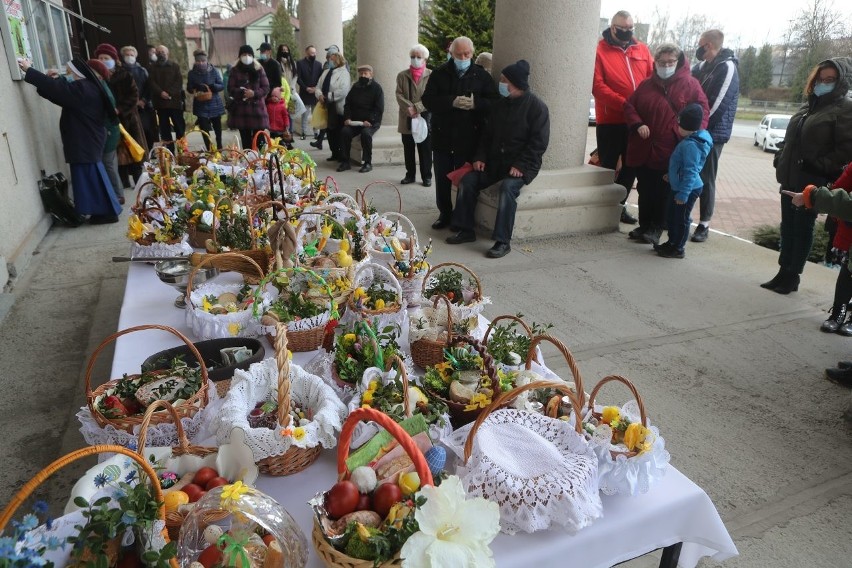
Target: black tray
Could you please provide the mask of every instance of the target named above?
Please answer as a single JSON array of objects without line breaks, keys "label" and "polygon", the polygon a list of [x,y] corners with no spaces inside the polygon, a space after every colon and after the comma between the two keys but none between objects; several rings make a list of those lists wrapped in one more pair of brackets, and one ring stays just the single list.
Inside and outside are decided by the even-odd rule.
[{"label": "black tray", "polygon": [[[220,338],[194,343],[208,368],[208,377],[215,382],[232,379],[236,369],[247,370],[251,364],[261,361],[264,357],[265,349],[258,339],[244,338]],[[153,354],[142,363],[142,370],[144,371],[168,368],[173,360],[179,357],[191,367],[197,367],[196,359],[186,344]],[[244,346],[252,350],[253,356],[238,364],[226,367],[222,366],[220,351],[223,348]]]}]

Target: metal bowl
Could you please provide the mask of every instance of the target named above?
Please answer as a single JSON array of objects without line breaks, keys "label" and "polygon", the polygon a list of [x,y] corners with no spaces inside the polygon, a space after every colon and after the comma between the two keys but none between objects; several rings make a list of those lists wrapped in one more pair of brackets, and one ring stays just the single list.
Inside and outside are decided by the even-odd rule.
[{"label": "metal bowl", "polygon": [[[189,281],[189,276],[194,268],[187,258],[187,260],[166,260],[160,261],[155,264],[155,271],[159,279],[163,282],[179,290],[181,294],[174,302],[175,307],[182,309],[186,309],[186,304],[185,297]],[[218,269],[212,266],[204,266],[196,272],[193,278],[193,286],[196,287],[202,283],[214,277],[219,273]]]}]

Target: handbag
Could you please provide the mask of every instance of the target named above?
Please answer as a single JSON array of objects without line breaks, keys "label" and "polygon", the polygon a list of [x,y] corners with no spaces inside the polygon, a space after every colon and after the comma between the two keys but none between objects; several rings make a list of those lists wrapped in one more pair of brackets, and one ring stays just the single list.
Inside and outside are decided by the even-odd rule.
[{"label": "handbag", "polygon": [[311,119],[311,127],[316,130],[326,129],[328,124],[328,112],[326,106],[319,102],[314,108]]},{"label": "handbag", "polygon": [[421,116],[418,116],[411,119],[411,132],[415,143],[421,143],[429,136],[429,127],[426,119]]},{"label": "handbag", "polygon": [[302,115],[306,111],[306,107],[300,96],[294,92],[290,98],[288,105],[288,110],[292,118],[294,119]]},{"label": "handbag", "polygon": [[143,148],[127,131],[121,123],[119,123],[119,127],[122,139],[134,162],[139,162],[144,158],[145,152]]},{"label": "handbag", "polygon": [[194,95],[194,100],[201,102],[206,102],[211,100],[213,96],[212,91],[205,85],[201,85],[206,90],[202,91],[196,91]]},{"label": "handbag", "polygon": [[68,196],[68,179],[61,173],[57,173],[47,176],[44,170],[41,170],[42,177],[38,184],[40,194],[45,210],[55,219],[61,223],[73,227],[80,226],[83,222],[83,218],[78,214]]}]

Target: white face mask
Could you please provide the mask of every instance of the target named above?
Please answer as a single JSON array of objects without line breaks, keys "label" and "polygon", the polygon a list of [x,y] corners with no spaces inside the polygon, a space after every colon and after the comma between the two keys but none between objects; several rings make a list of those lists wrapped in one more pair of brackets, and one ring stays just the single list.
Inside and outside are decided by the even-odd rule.
[{"label": "white face mask", "polygon": [[134,65],[136,62],[136,58],[137,57],[128,55],[124,57],[124,60],[127,65]]},{"label": "white face mask", "polygon": [[240,61],[245,65],[249,65],[253,62],[254,58],[252,56],[248,55],[244,55],[240,57]]},{"label": "white face mask", "polygon": [[155,62],[158,60],[157,55],[152,53],[152,54],[149,55],[149,58],[151,62]]},{"label": "white face mask", "polygon": [[115,61],[111,59],[110,59],[103,61],[103,62],[105,66],[108,70],[113,70],[115,67]]},{"label": "white face mask", "polygon": [[415,68],[421,68],[424,64],[424,60],[420,57],[412,57],[410,58],[411,64],[411,66]]},{"label": "white face mask", "polygon": [[674,74],[676,70],[675,66],[671,67],[656,67],[656,71],[659,77],[664,80],[670,78]]}]

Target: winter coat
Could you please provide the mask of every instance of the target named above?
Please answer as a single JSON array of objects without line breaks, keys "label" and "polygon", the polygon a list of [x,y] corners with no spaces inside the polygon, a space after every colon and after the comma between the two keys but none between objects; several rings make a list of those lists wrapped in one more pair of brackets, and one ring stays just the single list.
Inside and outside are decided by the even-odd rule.
[{"label": "winter coat", "polygon": [[223,80],[218,70],[213,66],[208,63],[206,69],[200,70],[193,66],[188,73],[186,90],[191,94],[198,92],[212,91],[213,97],[207,101],[201,101],[196,98],[193,102],[193,114],[198,117],[213,118],[222,116],[225,112],[224,103],[220,94],[224,89],[224,85]]},{"label": "winter coat", "polygon": [[373,127],[379,128],[384,110],[384,97],[382,88],[375,80],[371,80],[367,85],[363,85],[359,82],[354,84],[347,95],[346,95],[343,114],[344,120],[365,121],[369,121]]},{"label": "winter coat", "polygon": [[[180,67],[175,63],[167,59],[165,62],[155,62],[149,69],[149,85],[153,107],[158,110],[163,109],[181,109],[182,103],[181,99],[183,82]],[[164,90],[171,98],[166,100],[160,96]]]},{"label": "winter coat", "polygon": [[806,207],[815,209],[818,213],[825,213],[844,221],[852,221],[852,174],[852,167],[847,167],[842,176],[836,182],[833,188],[812,186],[805,188],[803,192]]},{"label": "winter coat", "polygon": [[410,68],[400,72],[397,76],[396,85],[396,98],[399,105],[398,122],[398,132],[402,134],[411,134],[410,119],[408,112],[408,107],[413,107],[429,122],[431,118],[431,114],[422,103],[422,97],[429,79],[431,72],[428,68],[424,69],[419,82],[415,84]]},{"label": "winter coat", "polygon": [[[847,251],[852,249],[852,218],[848,221],[841,220],[838,224],[832,245],[836,249]],[[840,188],[852,193],[852,168],[848,163],[842,174],[832,185],[832,189],[836,189]]]},{"label": "winter coat", "polygon": [[320,76],[323,70],[323,66],[320,62],[315,60],[311,62],[306,57],[297,62],[296,66],[297,68],[297,83],[299,87],[299,93],[302,100],[306,106],[314,106],[317,101],[315,94],[307,92],[307,87],[316,87]]},{"label": "winter coat", "polygon": [[274,101],[272,98],[267,98],[266,103],[267,112],[269,119],[269,130],[272,132],[282,132],[289,130],[290,121],[287,106],[283,99],[278,99]]},{"label": "winter coat", "polygon": [[[133,75],[130,70],[121,64],[117,64],[109,80],[109,87],[113,94],[120,123],[127,131],[143,148],[147,156],[148,149],[143,127],[139,114],[137,104],[140,99],[138,87]],[[127,165],[133,162],[128,153],[119,152],[119,165]]]},{"label": "winter coat", "polygon": [[[641,166],[660,171],[667,171],[669,159],[680,139],[677,119],[680,111],[690,103],[697,103],[701,105],[704,113],[701,128],[706,129],[709,111],[706,97],[697,80],[693,78],[682,53],[674,75],[666,80],[661,79],[656,73],[641,83],[625,104],[624,111],[625,120],[629,130],[626,165],[633,167]],[[641,125],[649,126],[650,136],[646,139],[642,139],[637,132]]]},{"label": "winter coat", "polygon": [[514,167],[522,172],[525,184],[530,184],[540,171],[543,156],[548,146],[550,134],[549,111],[545,103],[530,91],[526,92],[518,98],[504,97],[491,105],[491,113],[474,159],[485,163],[490,179],[501,179],[507,176],[510,168]]},{"label": "winter coat", "polygon": [[139,98],[146,102],[146,107],[151,108],[149,84],[149,77],[147,69],[137,63],[130,65],[122,62],[122,66],[130,72],[133,77],[138,93]]},{"label": "winter coat", "polygon": [[634,39],[624,49],[612,39],[611,29],[607,27],[597,45],[592,91],[595,101],[596,124],[624,124],[624,102],[636,89],[640,83],[654,73],[653,58],[646,44]]},{"label": "winter coat", "polygon": [[[454,63],[451,59],[432,72],[422,96],[422,104],[432,113],[431,124],[432,149],[438,151],[459,153],[468,161],[476,150],[492,101],[499,98],[494,80],[481,66],[472,63],[462,77],[458,76]],[[457,96],[469,96],[473,94],[475,108],[471,110],[462,110],[451,106]]]},{"label": "winter coat", "polygon": [[710,109],[710,115],[707,129],[710,133],[714,143],[725,143],[730,140],[737,107],[740,87],[738,71],[738,60],[731,49],[726,48],[721,50],[712,62],[703,61],[695,65],[692,70],[692,75],[699,81],[708,101]]},{"label": "winter coat", "polygon": [[280,86],[282,81],[282,67],[275,58],[261,60],[260,63],[263,67],[266,74],[271,89]]},{"label": "winter coat", "polygon": [[713,139],[707,130],[699,130],[682,139],[677,145],[669,160],[668,173],[669,183],[677,201],[686,202],[691,193],[698,192],[704,188],[700,175],[707,157],[713,146]]},{"label": "winter coat", "polygon": [[328,89],[328,91],[323,93],[326,98],[326,105],[330,107],[331,103],[335,104],[334,109],[337,115],[343,115],[346,98],[351,88],[351,78],[348,69],[344,66],[331,69],[324,69],[317,83],[317,87],[321,90],[328,73],[332,73]]},{"label": "winter coat", "polygon": [[[119,127],[119,121],[116,115],[111,116],[107,114],[105,125],[107,131],[107,135],[104,143],[103,154],[107,154],[116,151],[121,135]],[[116,99],[107,82],[103,81],[102,86],[105,90],[112,106],[115,110]]]},{"label": "winter coat", "polygon": [[81,79],[69,82],[62,77],[52,78],[30,67],[25,74],[25,81],[35,86],[39,95],[62,108],[59,127],[66,164],[92,164],[101,162],[107,133],[105,126],[107,117],[100,86],[87,79]]},{"label": "winter coat", "polygon": [[[228,110],[228,127],[235,129],[263,130],[269,127],[268,115],[266,110],[265,99],[271,90],[263,67],[255,60],[252,64],[257,77],[253,80],[243,64],[235,61],[230,72],[227,88],[231,98],[231,104]],[[255,91],[251,100],[244,100],[243,89]]]},{"label": "winter coat", "polygon": [[852,79],[852,58],[844,57],[830,59],[821,63],[831,63],[838,71],[838,80],[833,91],[821,97],[810,94],[808,100],[791,118],[785,136],[785,143],[777,158],[776,179],[783,189],[798,191],[810,184],[822,186],[839,177],[844,165],[852,159],[852,101],[847,97]]}]

